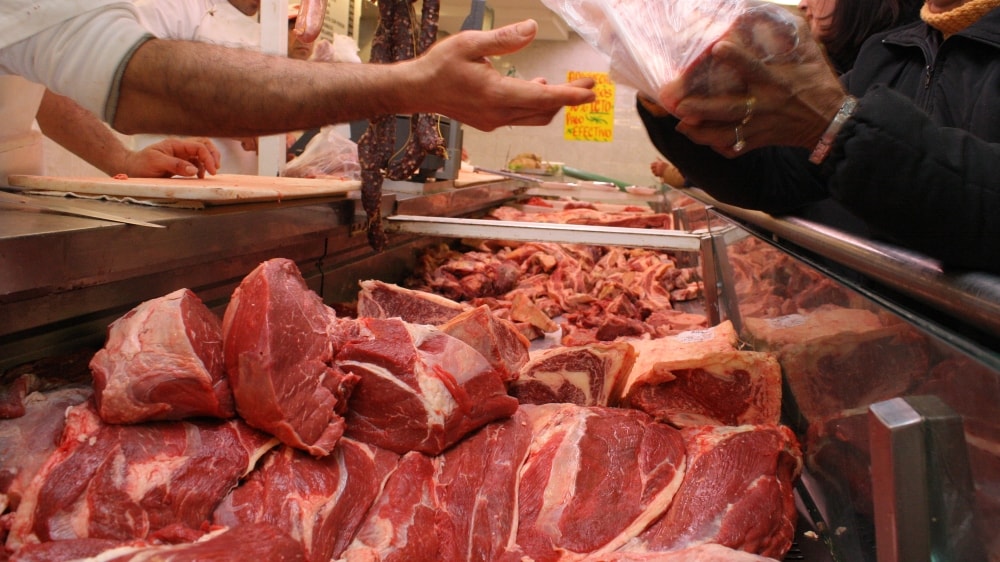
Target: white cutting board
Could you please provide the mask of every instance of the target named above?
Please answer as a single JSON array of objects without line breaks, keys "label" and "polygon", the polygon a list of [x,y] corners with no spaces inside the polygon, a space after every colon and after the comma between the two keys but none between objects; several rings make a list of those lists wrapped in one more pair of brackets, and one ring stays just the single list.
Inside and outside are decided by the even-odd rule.
[{"label": "white cutting board", "polygon": [[361,181],[320,178],[302,178],[270,177],[230,174],[220,174],[203,178],[138,178],[116,179],[109,177],[67,177],[24,175],[8,175],[8,185],[34,190],[69,192],[92,195],[106,195],[120,197],[149,198],[173,200],[198,201],[212,205],[338,196],[345,196],[348,192],[360,189]]}]

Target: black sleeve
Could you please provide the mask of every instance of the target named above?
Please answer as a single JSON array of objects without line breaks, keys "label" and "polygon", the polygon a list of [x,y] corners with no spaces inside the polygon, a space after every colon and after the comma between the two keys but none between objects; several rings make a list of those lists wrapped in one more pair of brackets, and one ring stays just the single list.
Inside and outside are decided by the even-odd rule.
[{"label": "black sleeve", "polygon": [[707,147],[696,144],[675,130],[677,119],[671,116],[662,117],[654,116],[641,103],[637,103],[638,111],[651,141],[660,153],[678,168],[691,185],[702,189],[718,200],[735,206],[762,211],[777,215],[787,214],[829,196],[821,180],[819,167],[808,163],[808,151],[801,149],[770,147],[755,150],[733,159],[727,159]]},{"label": "black sleeve", "polygon": [[907,98],[883,86],[874,86],[862,98],[857,111],[844,127],[827,163],[828,185],[833,197],[889,240],[941,260],[945,265],[996,272],[1000,271],[1000,145],[987,142],[964,130],[936,125]]}]

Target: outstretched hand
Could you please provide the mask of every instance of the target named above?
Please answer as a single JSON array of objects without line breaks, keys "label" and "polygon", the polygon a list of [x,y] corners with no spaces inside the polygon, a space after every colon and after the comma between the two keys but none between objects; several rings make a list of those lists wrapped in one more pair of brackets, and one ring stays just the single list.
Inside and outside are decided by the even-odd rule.
[{"label": "outstretched hand", "polygon": [[686,95],[679,81],[664,87],[657,96],[659,104],[681,120],[676,129],[696,143],[712,147],[717,152],[727,157],[734,157],[748,150],[765,146],[796,146],[813,148],[843,102],[846,92],[818,44],[809,34],[808,25],[803,22],[799,28],[799,47],[794,58],[764,63],[738,43],[722,40],[713,46],[711,55],[717,62],[731,66],[746,84],[746,90],[712,96]]},{"label": "outstretched hand", "polygon": [[527,20],[490,31],[465,31],[449,37],[436,44],[413,63],[415,79],[426,88],[428,107],[420,111],[442,113],[480,130],[489,131],[505,125],[546,125],[562,107],[592,102],[595,98],[592,79],[584,79],[561,85],[549,85],[545,79],[524,80],[503,75],[494,68],[488,58],[513,53],[524,48],[533,40],[537,32],[537,22]]},{"label": "outstretched hand", "polygon": [[220,166],[220,152],[209,138],[191,138],[187,139],[169,138],[133,152],[126,157],[124,173],[130,177],[155,177],[194,176],[204,178],[206,172],[215,176]]}]

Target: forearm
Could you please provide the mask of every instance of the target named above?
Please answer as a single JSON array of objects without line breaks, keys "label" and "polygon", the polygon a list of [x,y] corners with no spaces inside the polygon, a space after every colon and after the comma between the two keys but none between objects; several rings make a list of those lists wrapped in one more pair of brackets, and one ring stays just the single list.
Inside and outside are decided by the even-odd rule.
[{"label": "forearm", "polygon": [[112,175],[124,171],[127,157],[130,152],[109,127],[92,113],[68,98],[46,90],[41,102],[36,118],[42,133],[60,145],[108,175]]},{"label": "forearm", "polygon": [[593,80],[585,79],[572,84],[550,85],[540,80],[529,81],[501,75],[489,62],[490,57],[518,51],[534,38],[538,25],[529,20],[490,31],[466,31],[441,40],[415,59],[389,64],[313,63],[196,43],[151,40],[139,47],[127,63],[118,93],[117,114],[107,116],[118,130],[239,137],[308,129],[391,113],[439,113],[486,132],[507,125],[545,125],[562,107],[593,102]]},{"label": "forearm", "polygon": [[[115,129],[128,133],[156,131],[171,134],[227,136],[255,136],[318,127],[394,112],[406,113],[422,111],[418,104],[422,96],[412,94],[420,86],[410,79],[412,73],[398,65],[318,64],[198,43],[182,41],[150,40],[137,50],[124,72],[114,124]],[[206,60],[212,65],[211,80],[204,79]]]}]

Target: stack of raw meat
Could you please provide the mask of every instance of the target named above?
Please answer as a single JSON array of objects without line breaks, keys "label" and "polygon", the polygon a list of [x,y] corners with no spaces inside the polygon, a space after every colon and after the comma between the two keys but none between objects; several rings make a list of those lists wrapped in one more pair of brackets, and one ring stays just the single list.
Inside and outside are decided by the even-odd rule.
[{"label": "stack of raw meat", "polygon": [[[792,431],[776,422],[781,389],[764,354],[740,355],[727,325],[671,337],[660,346],[628,341],[553,348],[536,355],[514,325],[482,307],[451,306],[440,298],[378,282],[365,283],[357,308],[375,313],[341,318],[307,287],[293,261],[278,259],[265,262],[242,281],[220,321],[188,290],[147,302],[111,325],[105,347],[92,359],[94,386],[31,396],[21,417],[0,421],[0,494],[9,560],[285,560],[347,561],[762,560],[782,557],[791,545],[796,521],[792,487],[802,467],[802,456]],[[432,324],[405,319],[394,310],[440,312],[454,307],[452,318]],[[713,408],[721,391],[737,398]]]},{"label": "stack of raw meat", "polygon": [[[708,326],[705,314],[682,311],[677,304],[698,299],[703,292],[699,267],[682,267],[670,252],[636,248],[532,242],[481,242],[476,250],[461,252],[445,246],[426,252],[407,286],[475,306],[486,305],[497,315],[513,322],[529,340],[539,339],[558,330],[562,345],[575,345],[613,340],[623,337],[659,337]],[[500,207],[491,211],[491,217],[503,220],[627,226],[635,228],[668,228],[672,225],[670,215],[635,211],[612,213],[583,208],[547,212],[527,213],[512,207]]]}]

